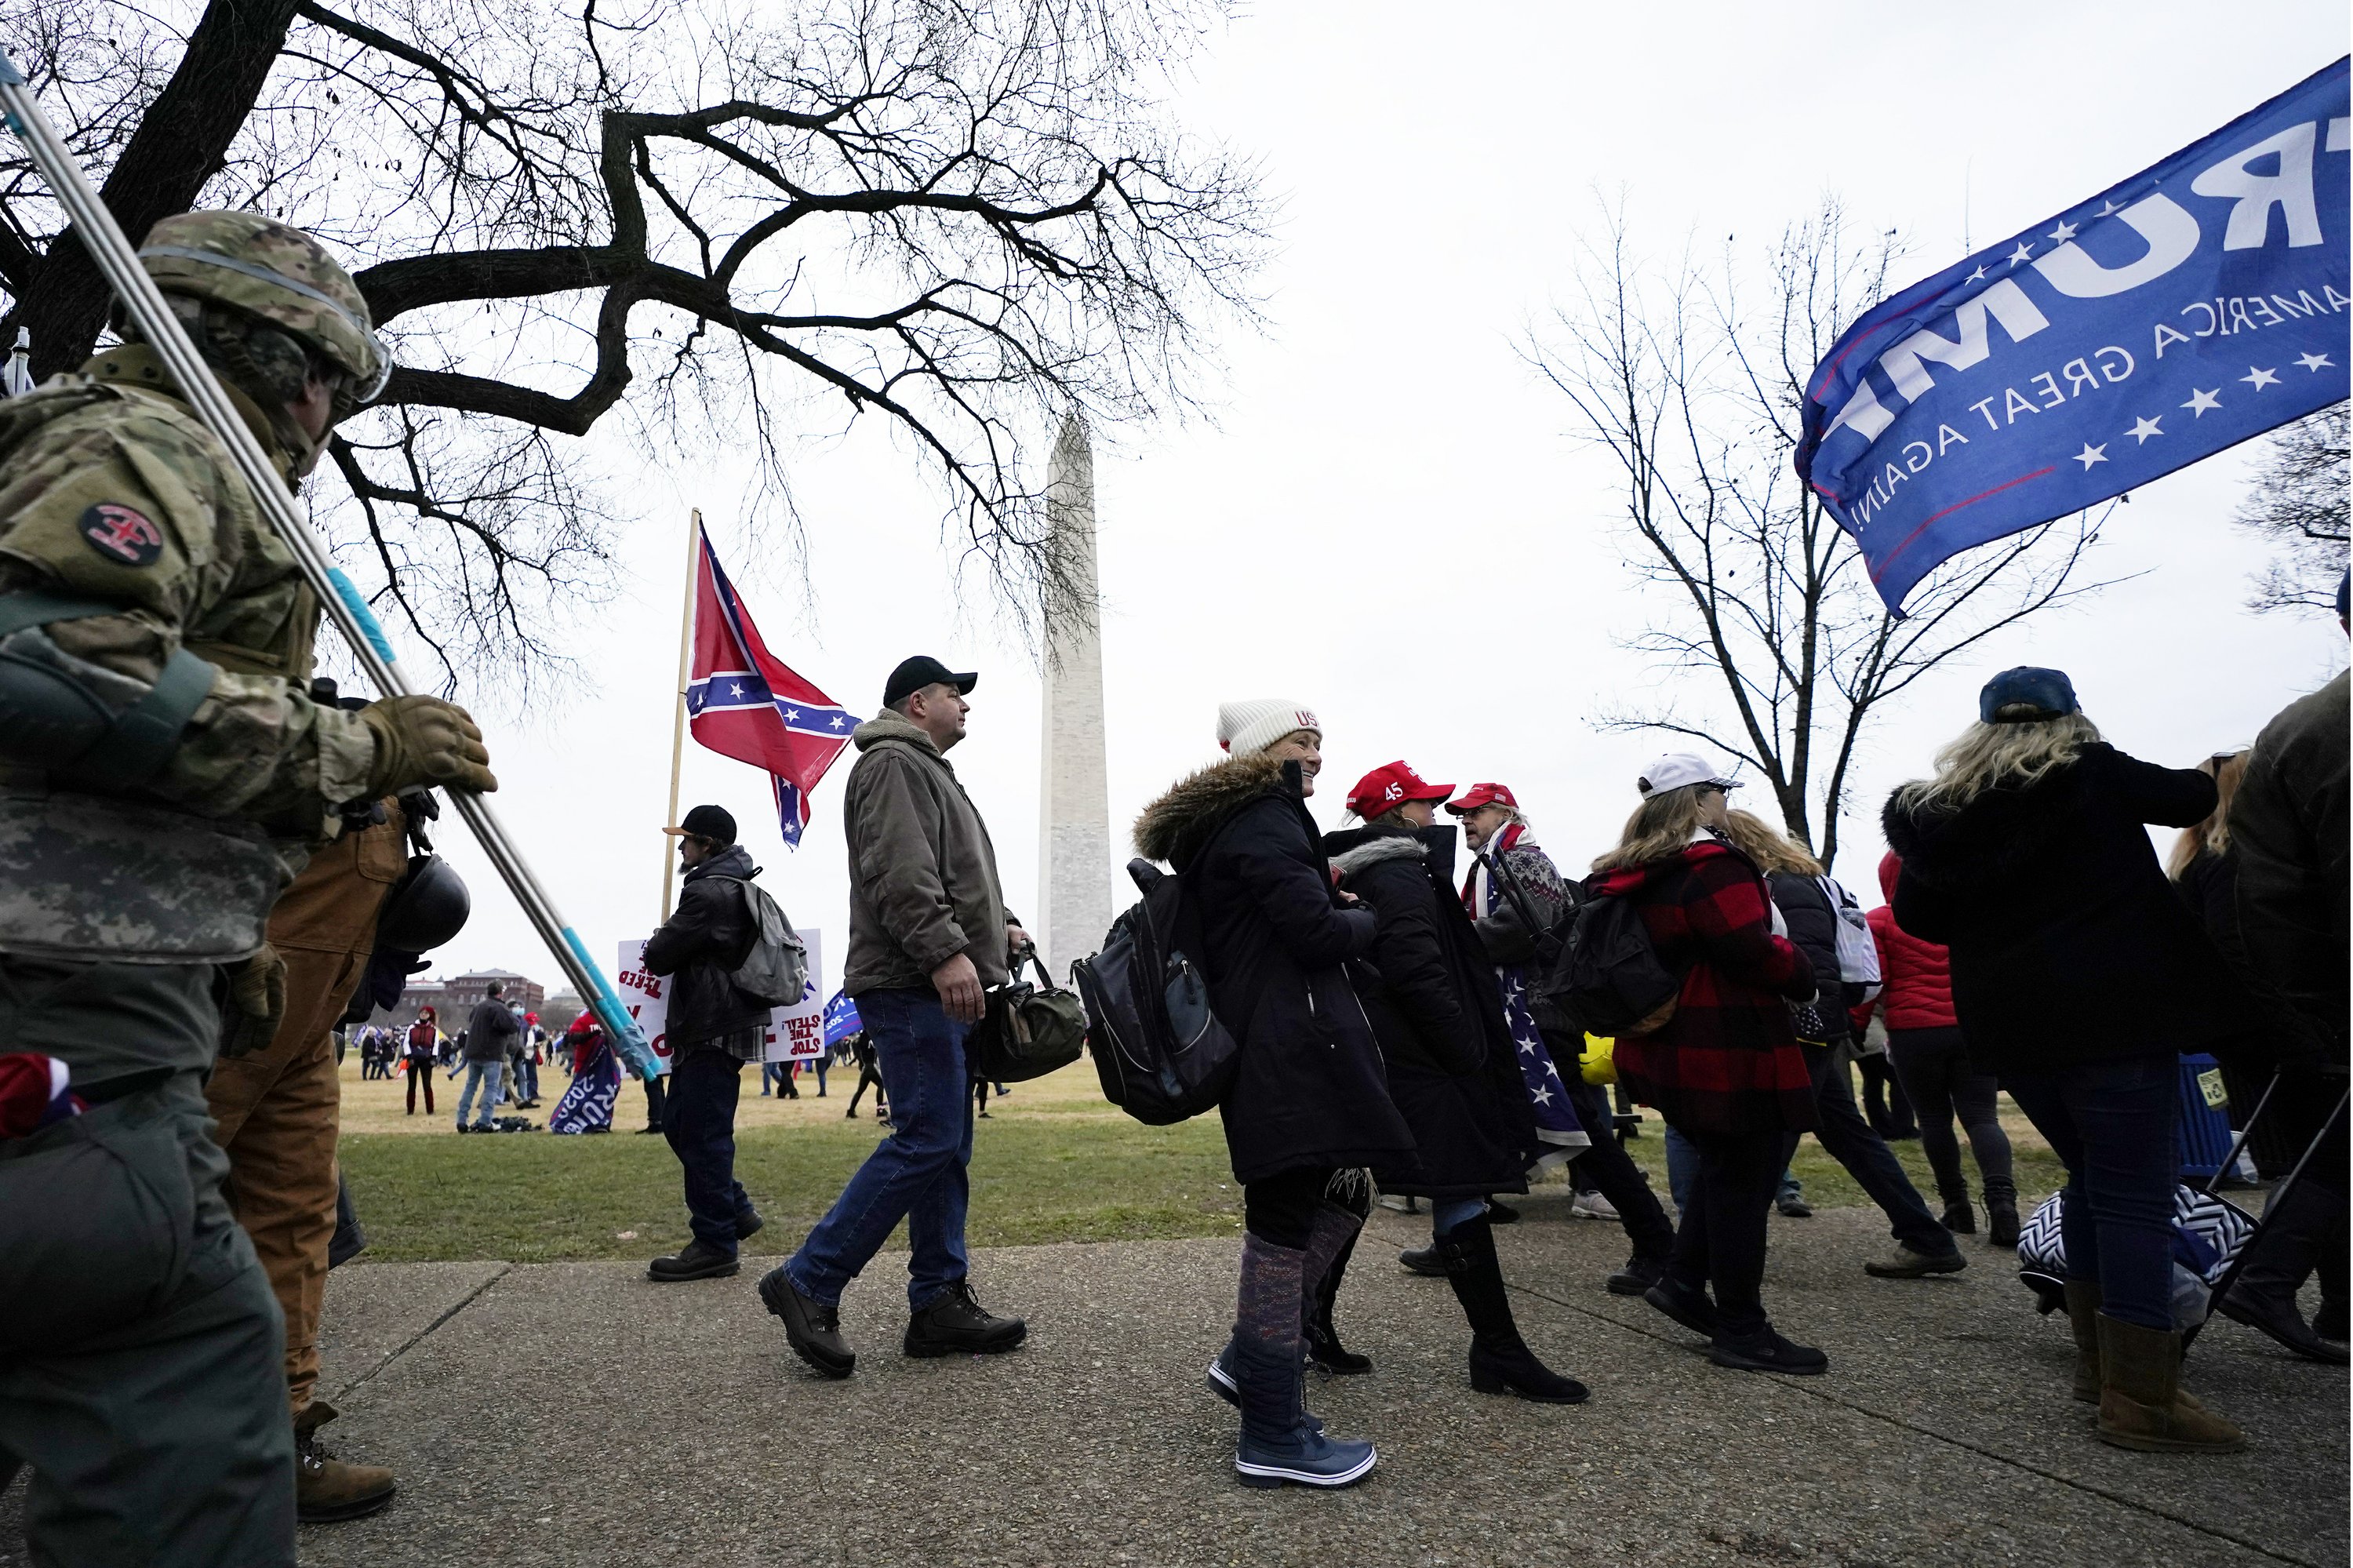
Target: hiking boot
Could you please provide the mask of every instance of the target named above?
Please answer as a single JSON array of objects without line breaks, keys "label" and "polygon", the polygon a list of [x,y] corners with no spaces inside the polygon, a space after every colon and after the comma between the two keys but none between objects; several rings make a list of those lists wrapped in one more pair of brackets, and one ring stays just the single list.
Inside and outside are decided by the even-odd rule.
[{"label": "hiking boot", "polygon": [[1630,1297],[1641,1296],[1664,1277],[1664,1265],[1662,1260],[1644,1258],[1636,1255],[1619,1271],[1609,1276],[1604,1287],[1612,1295]]},{"label": "hiking boot", "polygon": [[764,1227],[765,1222],[754,1207],[747,1206],[735,1215],[735,1229],[736,1238],[739,1243],[749,1239]]},{"label": "hiking boot", "polygon": [[1447,1274],[1437,1245],[1434,1242],[1429,1247],[1403,1250],[1398,1255],[1398,1262],[1409,1272],[1421,1277],[1442,1277]]},{"label": "hiking boot", "polygon": [[332,1458],[320,1446],[315,1434],[320,1426],[336,1418],[338,1411],[324,1401],[314,1400],[292,1419],[297,1450],[297,1513],[299,1521],[309,1523],[341,1521],[369,1516],[389,1504],[398,1489],[393,1471],[384,1467],[351,1464]]},{"label": "hiking boot", "polygon": [[1776,1212],[1784,1218],[1803,1219],[1812,1217],[1813,1211],[1801,1196],[1794,1192],[1782,1192],[1776,1195],[1775,1202]]},{"label": "hiking boot", "polygon": [[1864,1264],[1865,1272],[1875,1277],[1887,1278],[1915,1279],[1936,1274],[1957,1273],[1968,1267],[1967,1259],[1957,1248],[1942,1254],[1923,1253],[1908,1245],[1899,1245],[1891,1256]]},{"label": "hiking boot", "polygon": [[1598,1191],[1579,1191],[1575,1193],[1569,1210],[1570,1217],[1615,1223],[1621,1221],[1622,1216],[1607,1197]]},{"label": "hiking boot", "polygon": [[1372,1358],[1348,1351],[1337,1335],[1328,1303],[1320,1303],[1306,1318],[1303,1332],[1307,1361],[1330,1375],[1358,1375],[1373,1371]]},{"label": "hiking boot", "polygon": [[1947,1200],[1941,1220],[1947,1231],[1957,1235],[1974,1235],[1977,1232],[1975,1214],[1968,1197],[1965,1192]]},{"label": "hiking boot", "polygon": [[1709,1358],[1715,1364],[1736,1370],[1798,1375],[1818,1375],[1827,1371],[1827,1357],[1820,1350],[1788,1341],[1768,1324],[1744,1337],[1718,1334],[1710,1344]]},{"label": "hiking boot", "polygon": [[1986,1201],[1988,1222],[1988,1245],[2000,1249],[2015,1249],[2019,1243],[2021,1225],[2019,1212],[2014,1199],[1989,1195]]},{"label": "hiking boot", "polygon": [[2178,1332],[2153,1329],[2101,1314],[2096,1319],[2103,1377],[2097,1436],[2116,1446],[2147,1452],[2227,1453],[2245,1447],[2244,1434],[2226,1418],[2182,1398],[2179,1383],[2181,1339]]},{"label": "hiking boot", "polygon": [[1486,1216],[1491,1224],[1505,1225],[1519,1222],[1521,1215],[1520,1211],[1495,1199],[1490,1197],[1487,1201]]},{"label": "hiking boot", "polygon": [[1704,1288],[1693,1288],[1662,1273],[1659,1281],[1644,1292],[1643,1300],[1695,1334],[1714,1340],[1719,1330],[1715,1306]]},{"label": "hiking boot", "polygon": [[656,1282],[678,1282],[733,1277],[739,1272],[740,1262],[734,1252],[723,1250],[698,1238],[676,1254],[654,1258],[649,1266],[647,1278]]},{"label": "hiking boot", "polygon": [[791,1280],[786,1269],[781,1265],[762,1277],[756,1289],[766,1309],[783,1321],[792,1351],[810,1367],[828,1379],[847,1379],[854,1370],[855,1355],[839,1330],[838,1305],[822,1303],[802,1293]]},{"label": "hiking boot", "polygon": [[941,1297],[921,1311],[913,1314],[902,1344],[904,1355],[927,1359],[959,1353],[993,1354],[1012,1351],[1026,1340],[1026,1323],[1020,1319],[994,1316],[979,1306],[967,1280],[958,1280]]}]

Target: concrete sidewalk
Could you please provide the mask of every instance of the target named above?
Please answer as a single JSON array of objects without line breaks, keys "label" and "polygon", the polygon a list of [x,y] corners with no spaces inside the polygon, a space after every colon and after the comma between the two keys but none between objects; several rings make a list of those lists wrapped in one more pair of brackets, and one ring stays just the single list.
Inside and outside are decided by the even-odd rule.
[{"label": "concrete sidewalk", "polygon": [[[2220,1460],[2128,1455],[2094,1441],[2089,1410],[2068,1400],[2064,1323],[2037,1316],[2002,1256],[1974,1244],[1966,1276],[1909,1284],[1868,1280],[1859,1265],[1887,1244],[1876,1213],[1851,1209],[1776,1224],[1767,1298],[1784,1328],[1830,1351],[1829,1376],[1790,1381],[1714,1369],[1673,1324],[1599,1287],[1624,1251],[1617,1226],[1566,1220],[1561,1200],[1539,1197],[1500,1239],[1526,1336],[1550,1361],[1595,1386],[1585,1407],[1545,1407],[1472,1394],[1461,1369],[1468,1337],[1444,1282],[1404,1276],[1391,1253],[1423,1239],[1416,1220],[1383,1211],[1360,1249],[1339,1309],[1344,1335],[1377,1362],[1374,1375],[1314,1383],[1310,1402],[1338,1431],[1378,1440],[1382,1467],[1345,1494],[1249,1492],[1229,1477],[1233,1415],[1200,1390],[1200,1372],[1230,1319],[1236,1243],[1200,1241],[1011,1248],[976,1255],[983,1301],[1029,1317],[1030,1343],[1008,1358],[911,1362],[896,1351],[905,1308],[900,1255],[886,1255],[848,1299],[844,1322],[862,1358],[853,1381],[821,1383],[793,1360],[751,1288],[758,1259],[736,1280],[655,1287],[625,1264],[350,1266],[329,1288],[327,1392],[343,1410],[329,1446],[399,1468],[404,1495],[375,1519],[302,1531],[305,1564],[1454,1564],[1663,1563],[1978,1564],[1997,1562],[2164,1564],[2348,1562],[2346,1372],[2293,1361],[2251,1332],[2218,1319],[2192,1353],[2193,1386],[2252,1434],[2250,1452]],[[13,1498],[0,1539],[18,1547]]]}]

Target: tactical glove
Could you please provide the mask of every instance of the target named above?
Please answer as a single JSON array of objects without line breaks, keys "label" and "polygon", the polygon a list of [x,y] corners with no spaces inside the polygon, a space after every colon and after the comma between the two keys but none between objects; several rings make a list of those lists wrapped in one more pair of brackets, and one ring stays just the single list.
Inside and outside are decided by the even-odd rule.
[{"label": "tactical glove", "polygon": [[375,759],[367,791],[372,798],[395,793],[417,785],[448,786],[487,793],[498,788],[480,731],[464,709],[432,696],[410,695],[385,698],[362,710],[358,715],[375,734]]},{"label": "tactical glove", "polygon": [[272,946],[266,944],[250,958],[229,969],[230,1005],[225,1012],[220,1054],[223,1057],[236,1057],[268,1049],[273,1042],[284,1016],[287,966]]}]

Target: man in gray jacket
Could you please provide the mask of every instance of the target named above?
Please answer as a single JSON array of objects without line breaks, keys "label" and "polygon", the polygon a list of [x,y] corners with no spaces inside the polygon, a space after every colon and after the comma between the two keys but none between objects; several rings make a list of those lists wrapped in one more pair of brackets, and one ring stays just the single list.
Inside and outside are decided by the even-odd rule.
[{"label": "man in gray jacket", "polygon": [[826,1377],[849,1377],[856,1358],[838,1329],[839,1298],[903,1218],[908,1222],[911,1320],[902,1346],[910,1357],[1009,1351],[1027,1336],[1022,1320],[993,1316],[978,1306],[967,1280],[965,1234],[974,1121],[965,1043],[985,1012],[985,989],[1008,981],[1012,952],[1029,939],[1004,907],[989,834],[944,754],[963,738],[976,674],[955,673],[922,655],[901,663],[885,685],[885,711],[852,732],[860,756],[850,775],[844,803],[850,872],[850,923],[845,981],[875,1050],[894,1122],[892,1136],[877,1148],[793,1256],[760,1281],[760,1297],[784,1322],[793,1351]]},{"label": "man in gray jacket", "polygon": [[[510,1041],[522,1033],[522,1025],[502,998],[503,983],[492,980],[487,987],[484,1000],[474,1008],[469,1021],[464,1049],[466,1080],[458,1103],[456,1117],[458,1132],[492,1130],[492,1115],[499,1095]],[[477,1122],[469,1127],[470,1106],[479,1089],[480,1097]]]}]

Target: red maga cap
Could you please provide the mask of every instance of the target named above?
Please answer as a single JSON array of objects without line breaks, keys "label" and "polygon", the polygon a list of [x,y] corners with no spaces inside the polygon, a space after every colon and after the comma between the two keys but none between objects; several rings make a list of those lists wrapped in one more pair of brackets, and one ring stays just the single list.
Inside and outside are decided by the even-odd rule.
[{"label": "red maga cap", "polygon": [[1452,792],[1452,784],[1435,785],[1427,782],[1405,762],[1398,759],[1367,773],[1355,784],[1345,803],[1350,810],[1368,821],[1407,801],[1420,800],[1442,800]]},{"label": "red maga cap", "polygon": [[1445,808],[1449,812],[1460,815],[1468,813],[1490,803],[1500,803],[1514,810],[1518,810],[1515,797],[1508,787],[1495,782],[1479,782],[1474,784],[1460,798],[1448,801]]}]

